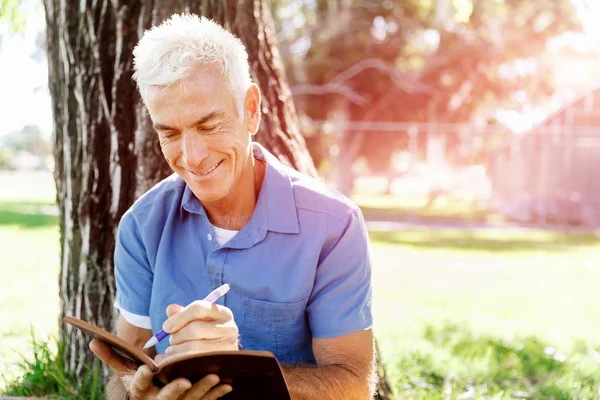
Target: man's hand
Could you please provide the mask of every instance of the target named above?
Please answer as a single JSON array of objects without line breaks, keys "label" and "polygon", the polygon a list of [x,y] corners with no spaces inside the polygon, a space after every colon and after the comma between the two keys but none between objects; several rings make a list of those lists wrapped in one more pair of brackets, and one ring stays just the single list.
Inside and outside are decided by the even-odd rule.
[{"label": "man's hand", "polygon": [[153,374],[148,366],[143,365],[138,368],[130,361],[120,356],[108,346],[98,340],[93,340],[90,344],[91,350],[105,363],[111,367],[120,379],[132,400],[215,400],[230,392],[232,389],[230,385],[219,385],[219,377],[213,374],[209,375],[192,385],[189,380],[182,378],[176,379],[161,388],[157,387],[152,380]]},{"label": "man's hand", "polygon": [[165,354],[170,355],[183,352],[204,352],[217,351],[238,350],[238,340],[239,332],[230,309],[224,306],[214,304],[200,300],[192,303],[185,307],[172,303],[167,309],[168,318],[163,325],[163,330],[171,335],[170,340],[170,347],[166,348]]}]

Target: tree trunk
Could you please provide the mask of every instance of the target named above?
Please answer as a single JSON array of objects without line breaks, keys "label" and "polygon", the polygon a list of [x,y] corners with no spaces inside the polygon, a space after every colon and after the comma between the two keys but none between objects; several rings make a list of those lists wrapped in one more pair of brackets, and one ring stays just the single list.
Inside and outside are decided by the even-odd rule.
[{"label": "tree trunk", "polygon": [[[265,0],[216,0],[184,1],[150,0],[126,1],[104,0],[77,2],[58,0],[44,0],[46,15],[49,70],[49,87],[52,97],[54,128],[55,177],[60,214],[61,254],[60,288],[61,316],[70,315],[89,321],[109,331],[114,329],[113,305],[115,293],[113,273],[113,255],[117,225],[122,215],[137,197],[171,172],[161,154],[157,139],[132,79],[132,50],[145,30],[176,12],[193,12],[215,19],[238,35],[247,46],[253,77],[262,90],[263,117],[257,139],[284,162],[303,172],[316,176],[316,171],[296,123],[296,115],[274,35],[272,18]],[[87,346],[88,339],[78,331],[60,323],[60,340],[67,343],[66,364],[69,370],[80,374],[93,358]]]},{"label": "tree trunk", "polygon": [[[55,179],[57,188],[57,200],[60,212],[61,254],[60,288],[61,316],[72,315],[92,322],[106,329],[112,330],[114,290],[112,256],[116,226],[120,217],[133,200],[136,187],[136,170],[132,167],[137,159],[134,143],[137,130],[136,107],[138,102],[130,72],[132,47],[135,43],[136,31],[128,31],[128,27],[137,25],[143,10],[141,4],[114,10],[109,0],[96,3],[90,9],[80,2],[67,2],[56,0],[45,0],[49,70],[49,87],[52,97],[54,128]],[[61,340],[68,343],[67,364],[69,369],[78,373],[93,358],[87,348],[87,339],[78,331],[60,324]]]}]

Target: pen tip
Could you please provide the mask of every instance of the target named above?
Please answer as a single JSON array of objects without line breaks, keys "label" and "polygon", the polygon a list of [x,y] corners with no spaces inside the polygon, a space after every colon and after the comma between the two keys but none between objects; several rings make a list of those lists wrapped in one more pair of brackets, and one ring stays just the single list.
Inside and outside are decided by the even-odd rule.
[{"label": "pen tip", "polygon": [[151,339],[146,342],[143,348],[144,350],[154,346],[159,343],[156,337],[154,335]]}]

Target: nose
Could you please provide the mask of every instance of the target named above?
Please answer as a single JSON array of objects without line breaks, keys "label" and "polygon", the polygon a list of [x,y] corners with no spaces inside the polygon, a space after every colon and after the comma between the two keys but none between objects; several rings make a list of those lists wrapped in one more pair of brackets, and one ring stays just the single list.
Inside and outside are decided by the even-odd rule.
[{"label": "nose", "polygon": [[182,154],[183,160],[190,168],[194,169],[198,168],[209,155],[208,148],[203,137],[196,132],[192,131],[184,131],[182,137]]}]

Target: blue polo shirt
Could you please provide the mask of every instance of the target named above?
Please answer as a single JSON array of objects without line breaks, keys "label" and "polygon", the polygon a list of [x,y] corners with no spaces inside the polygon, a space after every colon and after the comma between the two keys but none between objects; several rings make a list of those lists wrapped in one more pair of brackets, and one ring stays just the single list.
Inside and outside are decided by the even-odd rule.
[{"label": "blue polo shirt", "polygon": [[[116,303],[123,312],[148,318],[154,334],[162,329],[168,305],[174,303],[184,306],[205,296],[218,286],[228,282],[232,289],[216,303],[231,308],[239,331],[240,348],[272,351],[281,363],[315,363],[310,339],[335,337],[370,328],[372,324],[371,301],[371,267],[368,235],[360,209],[348,199],[329,189],[321,182],[285,166],[259,144],[253,143],[254,156],[266,162],[266,173],[253,215],[248,223],[231,239],[222,245],[218,245],[214,232],[203,207],[182,179],[174,175],[162,181],[140,198],[125,214],[119,224],[115,254]],[[163,353],[169,342],[164,339],[157,347],[157,353]]]}]

